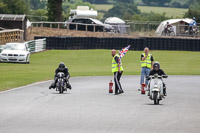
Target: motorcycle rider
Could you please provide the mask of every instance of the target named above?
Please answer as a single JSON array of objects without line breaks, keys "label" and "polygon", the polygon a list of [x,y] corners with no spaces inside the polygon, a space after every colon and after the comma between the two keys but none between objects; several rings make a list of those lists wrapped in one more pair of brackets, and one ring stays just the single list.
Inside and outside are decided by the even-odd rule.
[{"label": "motorcycle rider", "polygon": [[49,87],[49,89],[53,88],[53,90],[56,86],[56,84],[58,80],[57,75],[59,72],[63,72],[65,75],[66,88],[69,88],[71,91],[72,88],[70,84],[69,85],[69,81],[70,75],[68,69],[63,62],[61,62],[58,67],[55,71],[54,81]]},{"label": "motorcycle rider", "polygon": [[165,26],[165,33],[168,33],[169,28],[173,26],[169,24],[169,22],[167,22],[167,24]]},{"label": "motorcycle rider", "polygon": [[[154,62],[153,67],[154,68],[150,71],[149,76],[153,76],[154,74],[158,74],[160,76],[166,75],[164,71],[161,69],[160,68],[160,63],[158,62]],[[166,90],[166,86],[164,82],[163,83],[163,92],[164,96],[167,96]],[[149,78],[148,79],[149,81]],[[149,93],[148,94],[149,96]]]},{"label": "motorcycle rider", "polygon": [[190,33],[193,32],[193,29],[196,25],[197,27],[196,18],[194,16],[192,20],[189,24],[189,29]]}]

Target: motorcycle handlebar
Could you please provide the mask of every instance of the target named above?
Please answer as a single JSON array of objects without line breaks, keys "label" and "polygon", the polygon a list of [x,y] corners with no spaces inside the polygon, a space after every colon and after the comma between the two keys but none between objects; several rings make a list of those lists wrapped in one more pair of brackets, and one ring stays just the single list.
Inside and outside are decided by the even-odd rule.
[{"label": "motorcycle handlebar", "polygon": [[[158,75],[156,76],[159,78],[167,78],[169,76],[167,75],[160,75],[162,76]],[[155,76],[154,75],[152,76],[147,76],[146,79],[148,80],[152,78],[153,80]]]}]

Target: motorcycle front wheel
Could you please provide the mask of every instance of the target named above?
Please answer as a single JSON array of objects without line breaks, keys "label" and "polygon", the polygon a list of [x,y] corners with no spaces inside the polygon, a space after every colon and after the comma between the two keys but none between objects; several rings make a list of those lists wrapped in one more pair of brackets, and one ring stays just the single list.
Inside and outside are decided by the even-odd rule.
[{"label": "motorcycle front wheel", "polygon": [[154,103],[155,105],[159,104],[159,99],[157,98],[158,94],[158,92],[153,92],[153,97]]},{"label": "motorcycle front wheel", "polygon": [[62,82],[59,82],[59,86],[58,87],[59,93],[63,93],[63,89],[61,83]]}]

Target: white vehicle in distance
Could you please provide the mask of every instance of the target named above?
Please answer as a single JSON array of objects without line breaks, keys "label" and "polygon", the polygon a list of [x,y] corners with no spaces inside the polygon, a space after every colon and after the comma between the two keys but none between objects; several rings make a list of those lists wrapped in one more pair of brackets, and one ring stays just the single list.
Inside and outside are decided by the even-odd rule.
[{"label": "white vehicle in distance", "polygon": [[29,50],[30,50],[27,45],[26,43],[7,43],[7,44],[3,46],[3,49],[0,54],[0,61],[3,62],[16,62],[29,64],[30,62],[30,54]]}]

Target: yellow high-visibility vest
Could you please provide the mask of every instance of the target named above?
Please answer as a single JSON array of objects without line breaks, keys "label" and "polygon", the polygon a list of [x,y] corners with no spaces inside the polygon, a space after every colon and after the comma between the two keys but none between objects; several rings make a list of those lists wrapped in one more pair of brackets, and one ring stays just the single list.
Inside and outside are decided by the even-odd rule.
[{"label": "yellow high-visibility vest", "polygon": [[[112,62],[112,72],[115,73],[113,72],[118,72],[118,64],[115,60],[116,55],[119,59],[119,55],[117,54],[113,57]],[[120,67],[120,71],[123,71],[122,63],[121,61]]]},{"label": "yellow high-visibility vest", "polygon": [[[144,67],[151,68],[151,62],[152,64],[151,60],[151,56],[153,56],[149,53],[147,57],[144,61],[142,59],[141,62],[141,67]],[[145,56],[145,53],[142,54]]]}]

